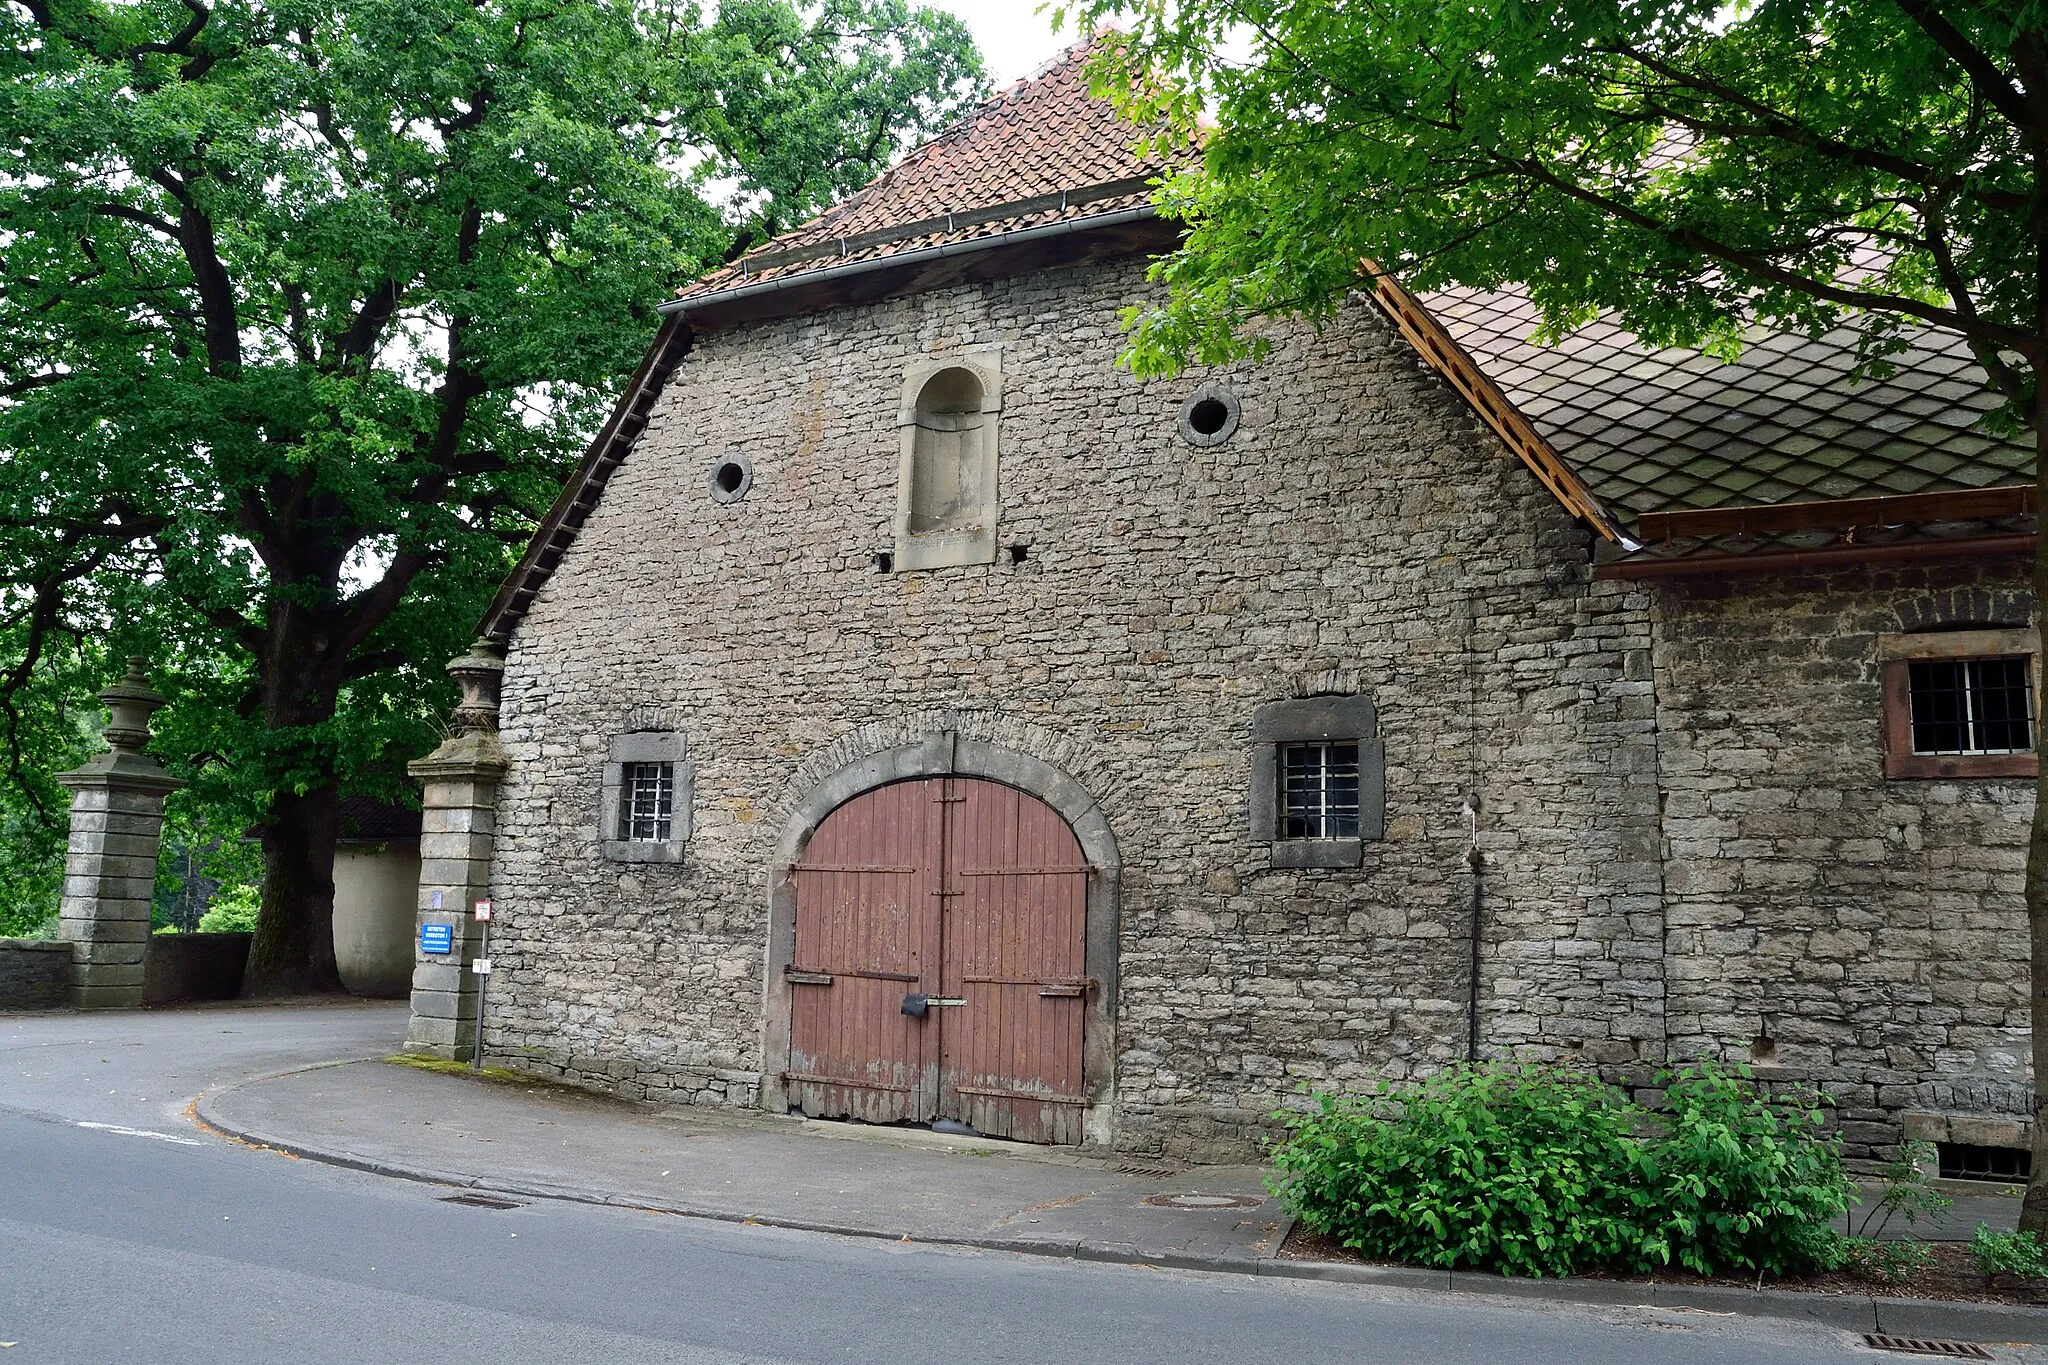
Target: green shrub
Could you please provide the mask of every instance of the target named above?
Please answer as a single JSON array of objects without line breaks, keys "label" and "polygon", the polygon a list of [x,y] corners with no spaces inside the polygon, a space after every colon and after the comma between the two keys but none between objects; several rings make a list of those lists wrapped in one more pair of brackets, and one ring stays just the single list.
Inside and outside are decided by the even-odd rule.
[{"label": "green shrub", "polygon": [[1836,1249],[1829,1221],[1844,1209],[1852,1187],[1816,1113],[1774,1105],[1746,1081],[1705,1070],[1664,1077],[1668,1110],[1655,1114],[1588,1076],[1542,1067],[1460,1067],[1414,1086],[1383,1085],[1363,1097],[1320,1097],[1314,1109],[1278,1115],[1290,1131],[1274,1150],[1277,1191],[1305,1225],[1375,1259],[1533,1275],[1562,1275],[1597,1269],[1652,1270],[1676,1262],[1706,1275],[1736,1269],[1780,1274],[1828,1262]]},{"label": "green shrub", "polygon": [[1284,1196],[1304,1224],[1372,1257],[1436,1266],[1491,1268],[1517,1274],[1558,1275],[1634,1259],[1639,1217],[1630,1200],[1643,1192],[1642,1147],[1633,1135],[1638,1113],[1614,1091],[1589,1079],[1541,1069],[1459,1069],[1408,1088],[1384,1084],[1369,1095],[1341,1099],[1324,1094],[1314,1112],[1281,1115],[1293,1131],[1273,1153]]},{"label": "green shrub", "polygon": [[198,921],[197,931],[205,933],[228,932],[251,932],[255,929],[260,900],[258,888],[246,885],[225,886],[213,894],[208,908]]},{"label": "green shrub", "polygon": [[1654,1197],[1642,1206],[1658,1221],[1643,1245],[1658,1256],[1707,1276],[1735,1268],[1781,1276],[1825,1263],[1835,1237],[1830,1221],[1844,1212],[1855,1191],[1817,1109],[1778,1105],[1763,1097],[1748,1080],[1705,1068],[1663,1077],[1666,1109],[1649,1147]]},{"label": "green shrub", "polygon": [[2048,1254],[2033,1234],[2022,1231],[2001,1233],[1990,1230],[1987,1224],[1979,1223],[1970,1247],[1978,1272],[1983,1275],[1988,1288],[1994,1276],[2001,1273],[2030,1278],[2048,1278]]},{"label": "green shrub", "polygon": [[1918,1139],[1905,1141],[1894,1160],[1883,1171],[1884,1193],[1876,1203],[1867,1208],[1851,1229],[1856,1239],[1880,1238],[1895,1216],[1901,1218],[1910,1227],[1923,1216],[1933,1217],[1948,1209],[1953,1203],[1952,1199],[1933,1188],[1926,1172],[1938,1166],[1938,1153],[1934,1143]]}]

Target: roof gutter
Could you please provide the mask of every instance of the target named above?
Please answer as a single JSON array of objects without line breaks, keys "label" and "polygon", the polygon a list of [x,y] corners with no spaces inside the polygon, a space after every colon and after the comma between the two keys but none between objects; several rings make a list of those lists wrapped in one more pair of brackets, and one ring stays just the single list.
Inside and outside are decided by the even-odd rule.
[{"label": "roof gutter", "polygon": [[1963,558],[1993,558],[2034,554],[2036,535],[2024,533],[1940,541],[1919,541],[1885,545],[1840,546],[1810,550],[1694,555],[1676,559],[1620,559],[1597,564],[1592,577],[1603,580],[1640,580],[1725,575],[1829,570],[1840,567]]},{"label": "roof gutter", "polygon": [[783,276],[691,298],[677,299],[661,304],[657,310],[665,316],[775,293],[800,284],[825,282],[962,255],[1150,219],[1158,216],[1158,209],[1150,204],[1123,210],[999,233],[810,271],[799,270]]}]

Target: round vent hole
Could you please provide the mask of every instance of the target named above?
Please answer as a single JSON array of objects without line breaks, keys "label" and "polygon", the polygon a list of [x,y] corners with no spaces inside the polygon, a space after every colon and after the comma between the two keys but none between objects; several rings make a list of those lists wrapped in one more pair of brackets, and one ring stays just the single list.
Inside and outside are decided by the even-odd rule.
[{"label": "round vent hole", "polygon": [[1189,413],[1189,425],[1198,433],[1205,436],[1213,436],[1223,429],[1230,417],[1229,409],[1225,403],[1215,397],[1207,397],[1195,403]]}]

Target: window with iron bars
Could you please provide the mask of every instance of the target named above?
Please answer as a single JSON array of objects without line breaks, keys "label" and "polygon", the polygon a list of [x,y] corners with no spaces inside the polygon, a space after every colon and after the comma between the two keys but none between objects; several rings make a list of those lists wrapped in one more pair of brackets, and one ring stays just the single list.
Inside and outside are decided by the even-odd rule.
[{"label": "window with iron bars", "polygon": [[625,841],[664,843],[672,838],[675,781],[673,764],[633,762],[621,765],[618,838]]},{"label": "window with iron bars", "polygon": [[1355,743],[1306,743],[1279,745],[1278,770],[1282,838],[1289,839],[1355,839],[1359,837],[1360,799],[1359,745]]},{"label": "window with iron bars", "polygon": [[2030,753],[2035,747],[2030,662],[2025,657],[2001,658],[1915,659],[1908,666],[1912,752],[1917,755],[1977,755]]}]

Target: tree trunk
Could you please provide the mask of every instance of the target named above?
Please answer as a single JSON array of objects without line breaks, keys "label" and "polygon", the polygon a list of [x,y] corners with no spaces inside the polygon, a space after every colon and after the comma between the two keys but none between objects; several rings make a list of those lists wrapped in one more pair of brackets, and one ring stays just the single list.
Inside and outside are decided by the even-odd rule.
[{"label": "tree trunk", "polygon": [[[261,829],[264,864],[259,915],[241,991],[245,998],[342,991],[333,945],[334,859],[339,828],[340,793],[330,756],[320,755],[316,766],[326,779],[302,792],[288,785],[278,787]],[[264,722],[272,732],[301,730],[331,721],[336,711],[340,685],[339,661],[330,659],[331,624],[320,612],[307,610],[282,594],[271,601],[259,684]]]},{"label": "tree trunk", "polygon": [[301,794],[282,792],[274,801],[262,837],[264,868],[258,924],[250,951],[242,993],[247,998],[341,991],[332,932],[334,901],[333,867],[339,824],[340,791],[332,782]]},{"label": "tree trunk", "polygon": [[[2021,1211],[2020,1227],[2048,1241],[2048,1126],[2043,1113],[2044,1078],[2048,1078],[2048,763],[2043,764],[2037,782],[2025,881],[2025,898],[2030,944],[2030,1012],[2032,1100],[2031,1175]],[[2036,445],[2036,526],[2048,504],[2048,382],[2043,382],[2041,360],[2034,365],[2034,434]],[[2048,535],[2037,530],[2033,575],[2036,626],[2041,627],[2043,606],[2048,606]],[[2043,720],[2048,720],[2048,689],[2036,689],[2036,752],[2044,750]],[[2044,358],[2048,358],[2048,338],[2044,338]]]}]

